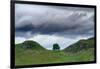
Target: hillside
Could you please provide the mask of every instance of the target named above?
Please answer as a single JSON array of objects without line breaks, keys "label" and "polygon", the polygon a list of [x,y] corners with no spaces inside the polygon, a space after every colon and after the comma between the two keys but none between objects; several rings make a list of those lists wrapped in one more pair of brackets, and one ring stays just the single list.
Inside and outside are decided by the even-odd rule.
[{"label": "hillside", "polygon": [[84,50],[91,48],[94,48],[94,38],[90,38],[85,40],[80,40],[77,42],[71,45],[64,49],[64,51],[69,52],[73,52],[74,53],[79,51]]},{"label": "hillside", "polygon": [[[34,41],[24,41],[23,43],[17,44],[15,46],[15,63],[16,67],[18,65],[28,65],[41,64],[45,64],[58,63],[62,63],[77,62],[92,61],[94,61],[94,54],[93,56],[94,52],[94,47],[93,49],[94,45],[94,39],[90,39],[86,40],[81,40],[74,44],[70,46],[63,50],[57,50],[59,51],[52,50],[48,50],[44,48],[38,43]],[[84,47],[79,46],[82,44],[86,44],[87,46],[84,45]]]},{"label": "hillside", "polygon": [[32,49],[37,50],[47,50],[45,48],[38,43],[34,41],[29,40],[27,41],[22,42],[24,43],[16,44],[15,48],[16,47],[17,48],[26,49],[30,49],[34,50]]}]

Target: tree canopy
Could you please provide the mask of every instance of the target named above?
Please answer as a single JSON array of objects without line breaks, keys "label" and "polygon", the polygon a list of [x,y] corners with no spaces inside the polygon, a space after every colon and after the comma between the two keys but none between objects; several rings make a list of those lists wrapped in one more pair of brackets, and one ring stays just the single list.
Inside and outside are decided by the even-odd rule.
[{"label": "tree canopy", "polygon": [[56,43],[57,44],[53,44],[53,50],[60,50],[60,46]]}]

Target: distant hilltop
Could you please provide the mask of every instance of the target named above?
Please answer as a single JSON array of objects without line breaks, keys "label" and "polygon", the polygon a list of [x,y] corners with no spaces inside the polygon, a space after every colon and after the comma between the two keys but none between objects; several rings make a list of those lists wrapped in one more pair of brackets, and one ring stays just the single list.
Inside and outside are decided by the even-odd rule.
[{"label": "distant hilltop", "polygon": [[94,38],[93,37],[88,39],[83,40],[85,39],[80,40],[77,42],[71,45],[64,49],[64,51],[69,52],[77,52],[83,50],[83,49],[94,48],[95,44],[94,46]]}]

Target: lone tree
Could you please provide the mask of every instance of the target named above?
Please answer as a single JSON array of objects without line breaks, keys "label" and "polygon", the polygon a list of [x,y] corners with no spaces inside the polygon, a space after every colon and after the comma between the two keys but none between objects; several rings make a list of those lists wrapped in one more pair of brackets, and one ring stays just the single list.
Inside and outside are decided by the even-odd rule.
[{"label": "lone tree", "polygon": [[60,47],[57,43],[53,45],[53,50],[60,50]]}]

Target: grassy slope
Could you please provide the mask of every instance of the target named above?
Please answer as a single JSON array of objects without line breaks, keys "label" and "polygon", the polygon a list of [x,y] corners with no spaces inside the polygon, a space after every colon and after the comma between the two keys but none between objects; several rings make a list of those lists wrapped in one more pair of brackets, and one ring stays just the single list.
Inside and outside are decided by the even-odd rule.
[{"label": "grassy slope", "polygon": [[67,52],[71,52],[75,53],[80,51],[84,49],[85,49],[85,50],[90,48],[94,48],[94,38],[90,38],[86,40],[81,40],[77,42],[76,43],[71,45],[63,50]]},{"label": "grassy slope", "polygon": [[75,53],[71,52],[66,52],[65,50],[61,51],[53,51],[47,50],[43,48],[37,43],[35,44],[38,46],[34,46],[37,48],[27,49],[25,49],[21,48],[22,44],[17,44],[15,50],[15,54],[16,52],[15,57],[15,61],[16,65],[23,65],[38,64],[42,64],[57,63],[72,62],[89,61],[93,61],[94,59],[94,54],[93,56],[94,52],[94,49],[93,48],[85,49],[84,49],[80,51]]}]

